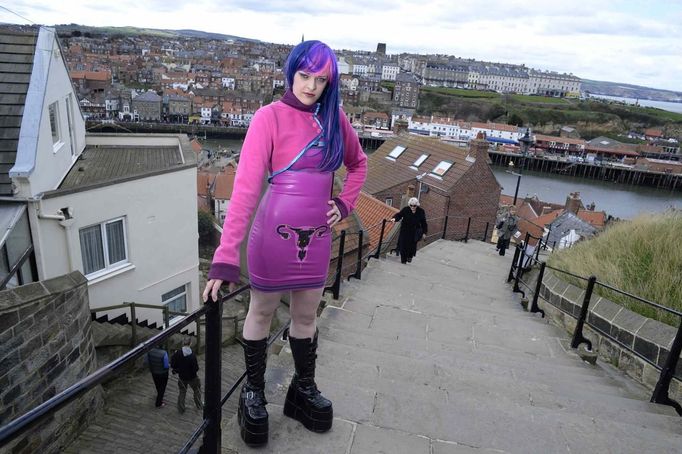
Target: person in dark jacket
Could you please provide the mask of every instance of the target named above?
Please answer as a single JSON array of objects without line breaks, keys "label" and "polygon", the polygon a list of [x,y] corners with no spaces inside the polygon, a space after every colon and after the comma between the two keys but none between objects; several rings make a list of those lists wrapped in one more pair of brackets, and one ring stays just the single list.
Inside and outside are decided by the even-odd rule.
[{"label": "person in dark jacket", "polygon": [[425,214],[425,212],[419,205],[419,200],[413,196],[408,202],[408,206],[404,208],[392,218],[390,220],[391,222],[402,221],[401,227],[399,232],[398,247],[403,264],[410,262],[416,253],[417,242],[425,238],[428,230]]},{"label": "person in dark jacket", "polygon": [[190,346],[191,342],[191,338],[186,338],[183,343],[183,347],[172,355],[171,360],[171,366],[173,375],[178,374],[178,384],[179,390],[177,406],[180,413],[184,413],[185,409],[185,399],[188,386],[192,388],[195,404],[198,409],[203,409],[201,393],[201,387],[200,380],[197,374],[199,368],[197,359]]},{"label": "person in dark jacket", "polygon": [[157,393],[155,405],[158,409],[166,405],[163,399],[168,379],[169,361],[167,352],[157,346],[148,352],[145,358],[145,362],[148,364],[156,389]]},{"label": "person in dark jacket", "polygon": [[499,255],[504,257],[505,252],[508,247],[512,236],[517,232],[518,218],[515,213],[515,209],[512,208],[505,219],[498,225],[498,245]]}]

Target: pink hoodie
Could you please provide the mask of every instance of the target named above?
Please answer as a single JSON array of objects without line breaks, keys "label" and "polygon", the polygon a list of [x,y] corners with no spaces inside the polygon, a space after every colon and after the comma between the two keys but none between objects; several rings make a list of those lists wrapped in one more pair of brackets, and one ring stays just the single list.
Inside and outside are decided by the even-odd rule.
[{"label": "pink hoodie", "polygon": [[[267,172],[271,173],[287,166],[294,158],[320,131],[311,111],[299,109],[278,101],[259,109],[254,115],[242,147],[232,195],[225,218],[220,244],[214,253],[213,262],[208,275],[209,279],[218,279],[228,282],[239,282],[240,246],[244,238],[252,215],[259,201],[263,181]],[[339,112],[341,130],[344,143],[344,162],[347,172],[341,193],[334,199],[343,217],[347,216],[354,208],[365,180],[367,171],[367,158],[360,145],[357,135],[343,112]]]}]

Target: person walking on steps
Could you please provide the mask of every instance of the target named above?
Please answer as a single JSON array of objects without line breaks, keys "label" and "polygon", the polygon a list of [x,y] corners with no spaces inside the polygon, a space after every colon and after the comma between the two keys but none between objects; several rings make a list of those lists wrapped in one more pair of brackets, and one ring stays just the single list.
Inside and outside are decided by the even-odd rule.
[{"label": "person walking on steps", "polygon": [[194,402],[197,409],[203,409],[201,390],[201,383],[197,373],[199,368],[197,359],[191,348],[191,338],[188,337],[184,339],[182,348],[178,350],[172,355],[170,363],[173,375],[178,374],[178,384],[179,392],[178,396],[177,407],[180,413],[185,413],[185,400],[188,386],[192,388]]},{"label": "person walking on steps", "polygon": [[400,212],[396,213],[394,217],[388,220],[391,222],[402,221],[399,234],[398,243],[398,247],[401,259],[401,263],[405,264],[412,261],[412,259],[416,254],[417,245],[418,241],[425,239],[428,231],[428,226],[426,220],[425,212],[419,205],[419,200],[415,197],[411,197],[408,202],[408,206],[404,207]]},{"label": "person walking on steps", "polygon": [[168,372],[169,368],[168,353],[163,349],[156,346],[148,352],[145,358],[145,362],[147,363],[153,379],[157,393],[155,402],[155,406],[158,408],[165,406],[163,399],[168,380]]},{"label": "person walking on steps", "polygon": [[511,238],[517,231],[518,222],[518,218],[515,213],[515,209],[511,208],[507,216],[503,221],[498,231],[499,238],[498,241],[498,248],[500,256],[504,256],[506,250],[509,246]]},{"label": "person walking on steps", "polygon": [[[248,273],[251,286],[250,304],[243,330],[244,350],[247,378],[240,394],[238,416],[241,437],[247,445],[258,446],[268,442],[268,413],[266,407],[264,372],[266,368],[267,339],[273,315],[284,292],[290,293],[291,323],[288,336],[296,370],[286,396],[284,414],[299,421],[312,432],[326,432],[332,427],[333,403],[321,394],[314,380],[318,339],[316,315],[326,281],[331,252],[332,227],[352,212],[367,174],[367,158],[351,125],[340,106],[339,75],[336,56],[327,45],[319,41],[304,41],[293,48],[284,66],[287,90],[281,99],[258,110],[252,120],[244,142],[220,244],[215,252],[203,296],[204,301],[218,299],[218,291],[223,283],[229,283],[230,290],[235,289],[240,277],[240,250],[252,213],[256,210],[247,245]],[[333,189],[334,173],[343,164],[347,170],[342,190],[337,197],[330,198]],[[262,184],[266,171],[268,187],[259,204]]]}]

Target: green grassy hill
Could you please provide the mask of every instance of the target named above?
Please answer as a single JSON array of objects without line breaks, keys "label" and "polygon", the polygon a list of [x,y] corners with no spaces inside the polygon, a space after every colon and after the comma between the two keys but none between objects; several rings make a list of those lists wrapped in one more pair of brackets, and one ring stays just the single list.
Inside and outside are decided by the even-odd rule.
[{"label": "green grassy hill", "polygon": [[[682,243],[679,239],[679,235],[682,230],[682,211],[670,211],[662,214],[641,216],[631,221],[618,222],[593,239],[581,242],[566,250],[559,251],[551,255],[548,264],[554,267],[586,277],[595,275],[598,281],[667,307],[682,311]],[[678,317],[599,286],[595,286],[595,290],[598,294],[645,316],[656,319],[677,327],[681,321]],[[573,279],[573,283],[584,288],[586,282]],[[558,274],[563,280],[567,276]]]},{"label": "green grassy hill", "polygon": [[470,121],[492,121],[506,123],[529,125],[542,132],[557,133],[559,128],[564,125],[571,125],[576,127],[583,138],[590,139],[600,135],[618,136],[631,130],[643,130],[650,127],[665,127],[672,136],[682,136],[682,114],[670,112],[655,108],[625,105],[597,100],[586,100],[505,94],[485,91],[430,87],[422,87],[420,94],[420,106],[417,112],[422,115],[442,115]]}]

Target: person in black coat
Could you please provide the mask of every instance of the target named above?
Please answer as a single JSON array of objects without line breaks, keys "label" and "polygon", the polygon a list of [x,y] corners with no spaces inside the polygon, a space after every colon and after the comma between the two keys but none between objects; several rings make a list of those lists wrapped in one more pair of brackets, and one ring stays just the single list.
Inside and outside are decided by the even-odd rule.
[{"label": "person in black coat", "polygon": [[403,264],[410,262],[416,254],[416,250],[417,242],[425,238],[428,230],[425,214],[425,212],[419,205],[419,201],[416,197],[409,198],[408,206],[404,208],[392,218],[390,220],[391,222],[402,221],[401,227],[399,232],[398,247]]},{"label": "person in black coat", "polygon": [[188,387],[192,387],[195,405],[199,409],[203,409],[203,403],[201,395],[201,387],[200,380],[197,374],[199,368],[197,359],[190,346],[191,342],[191,338],[186,338],[183,343],[183,347],[172,355],[170,364],[174,375],[178,373],[178,384],[179,390],[177,406],[180,413],[185,413],[185,400]]}]

